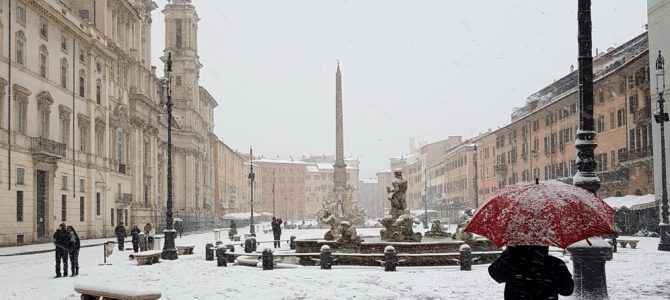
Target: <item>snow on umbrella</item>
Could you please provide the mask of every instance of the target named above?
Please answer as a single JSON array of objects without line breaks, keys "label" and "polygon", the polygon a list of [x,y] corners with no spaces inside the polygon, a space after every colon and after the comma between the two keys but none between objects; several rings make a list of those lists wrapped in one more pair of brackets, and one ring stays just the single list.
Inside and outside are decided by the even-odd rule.
[{"label": "snow on umbrella", "polygon": [[614,210],[599,197],[581,188],[551,180],[534,183],[525,182],[511,185],[503,189],[480,208],[464,231],[478,234],[486,237],[500,247],[504,245],[522,245],[553,246],[564,248],[578,241],[591,237],[613,233]]}]

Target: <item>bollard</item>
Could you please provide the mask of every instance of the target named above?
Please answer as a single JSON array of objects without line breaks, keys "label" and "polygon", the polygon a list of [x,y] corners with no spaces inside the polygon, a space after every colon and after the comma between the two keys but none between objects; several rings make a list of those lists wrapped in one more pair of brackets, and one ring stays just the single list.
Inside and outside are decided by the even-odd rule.
[{"label": "bollard", "polygon": [[227,245],[226,246],[227,252],[229,252],[234,253],[234,245],[230,244],[229,244]]},{"label": "bollard", "polygon": [[219,245],[216,250],[217,264],[218,267],[226,267],[227,265],[227,261],[225,256],[226,250],[225,246]]},{"label": "bollard", "polygon": [[255,237],[252,237],[252,245],[251,243],[252,249],[251,247],[252,251],[252,252],[256,252],[257,250],[257,246],[258,244]]},{"label": "bollard", "polygon": [[460,255],[460,270],[463,271],[471,271],[472,262],[471,247],[466,244],[462,244],[459,249]]},{"label": "bollard", "polygon": [[601,238],[589,238],[591,245],[589,246],[586,241],[580,241],[567,248],[571,255],[573,263],[573,279],[575,284],[574,293],[577,299],[587,299],[591,300],[608,299],[606,276],[605,267],[605,262],[612,259],[612,247]]},{"label": "bollard", "polygon": [[397,255],[396,251],[394,247],[389,245],[385,248],[384,253],[384,263],[385,271],[390,272],[395,272],[396,270],[397,259]]},{"label": "bollard", "polygon": [[263,270],[273,270],[273,254],[271,249],[267,248],[262,252],[262,264]]},{"label": "bollard", "polygon": [[323,245],[320,250],[320,265],[321,269],[331,269],[332,267],[332,253],[331,248],[327,245]]},{"label": "bollard", "polygon": [[247,253],[251,253],[253,252],[252,248],[253,249],[255,242],[250,238],[249,238],[245,240],[244,245],[244,252]]},{"label": "bollard", "polygon": [[207,243],[205,247],[205,253],[206,261],[210,261],[214,260],[214,251],[211,249],[215,246],[211,243]]},{"label": "bollard", "polygon": [[295,250],[295,242],[296,236],[291,236],[290,239],[289,245],[291,250]]}]

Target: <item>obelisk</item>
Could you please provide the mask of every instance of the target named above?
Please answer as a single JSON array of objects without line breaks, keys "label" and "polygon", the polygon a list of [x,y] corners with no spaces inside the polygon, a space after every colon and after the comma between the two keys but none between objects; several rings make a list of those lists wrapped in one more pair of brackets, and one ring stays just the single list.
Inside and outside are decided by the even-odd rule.
[{"label": "obelisk", "polygon": [[343,144],[343,120],[342,97],[342,89],[341,74],[338,60],[336,75],[336,158],[334,166],[334,185],[335,199],[341,211],[335,212],[340,218],[347,213],[344,210],[344,199],[345,195],[347,178],[346,173],[346,165],[344,161]]}]

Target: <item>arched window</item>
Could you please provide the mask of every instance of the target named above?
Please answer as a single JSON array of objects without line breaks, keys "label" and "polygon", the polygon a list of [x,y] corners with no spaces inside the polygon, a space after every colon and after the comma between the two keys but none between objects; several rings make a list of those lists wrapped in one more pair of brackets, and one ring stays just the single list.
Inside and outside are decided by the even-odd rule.
[{"label": "arched window", "polygon": [[25,54],[26,40],[23,31],[18,31],[16,34],[16,62],[23,65],[25,64]]},{"label": "arched window", "polygon": [[39,68],[40,76],[44,78],[47,78],[48,66],[48,53],[47,49],[45,45],[40,46],[39,57]]},{"label": "arched window", "polygon": [[125,161],[125,136],[124,131],[122,127],[118,127],[116,130],[116,160],[122,165]]},{"label": "arched window", "polygon": [[102,83],[100,79],[99,78],[96,82],[96,102],[97,104],[101,104],[102,94]]},{"label": "arched window", "polygon": [[60,77],[61,81],[61,85],[63,88],[67,88],[67,84],[68,64],[67,59],[63,58],[61,61],[61,65],[60,68],[61,72]]},{"label": "arched window", "polygon": [[82,68],[79,73],[79,96],[84,97],[85,87],[85,72]]}]

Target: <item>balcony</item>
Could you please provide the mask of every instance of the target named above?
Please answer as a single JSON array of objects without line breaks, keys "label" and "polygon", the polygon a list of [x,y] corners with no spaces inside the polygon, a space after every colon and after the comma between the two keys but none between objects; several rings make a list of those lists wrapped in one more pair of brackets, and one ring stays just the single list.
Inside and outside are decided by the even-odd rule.
[{"label": "balcony", "polygon": [[642,148],[633,149],[625,151],[619,151],[618,156],[619,163],[620,162],[624,162],[645,158],[651,158],[653,155],[653,147],[654,146],[650,145],[649,146],[641,147]]},{"label": "balcony", "polygon": [[132,194],[128,193],[117,193],[116,201],[115,201],[117,205],[123,206],[127,206],[131,204],[132,202]]},{"label": "balcony", "polygon": [[51,140],[40,137],[32,137],[31,140],[31,147],[33,154],[47,158],[56,159],[60,159],[65,158],[66,148],[66,144],[56,142]]},{"label": "balcony", "polygon": [[633,119],[636,124],[645,124],[650,122],[651,118],[651,110],[649,106],[646,106],[641,108],[633,113]]}]

